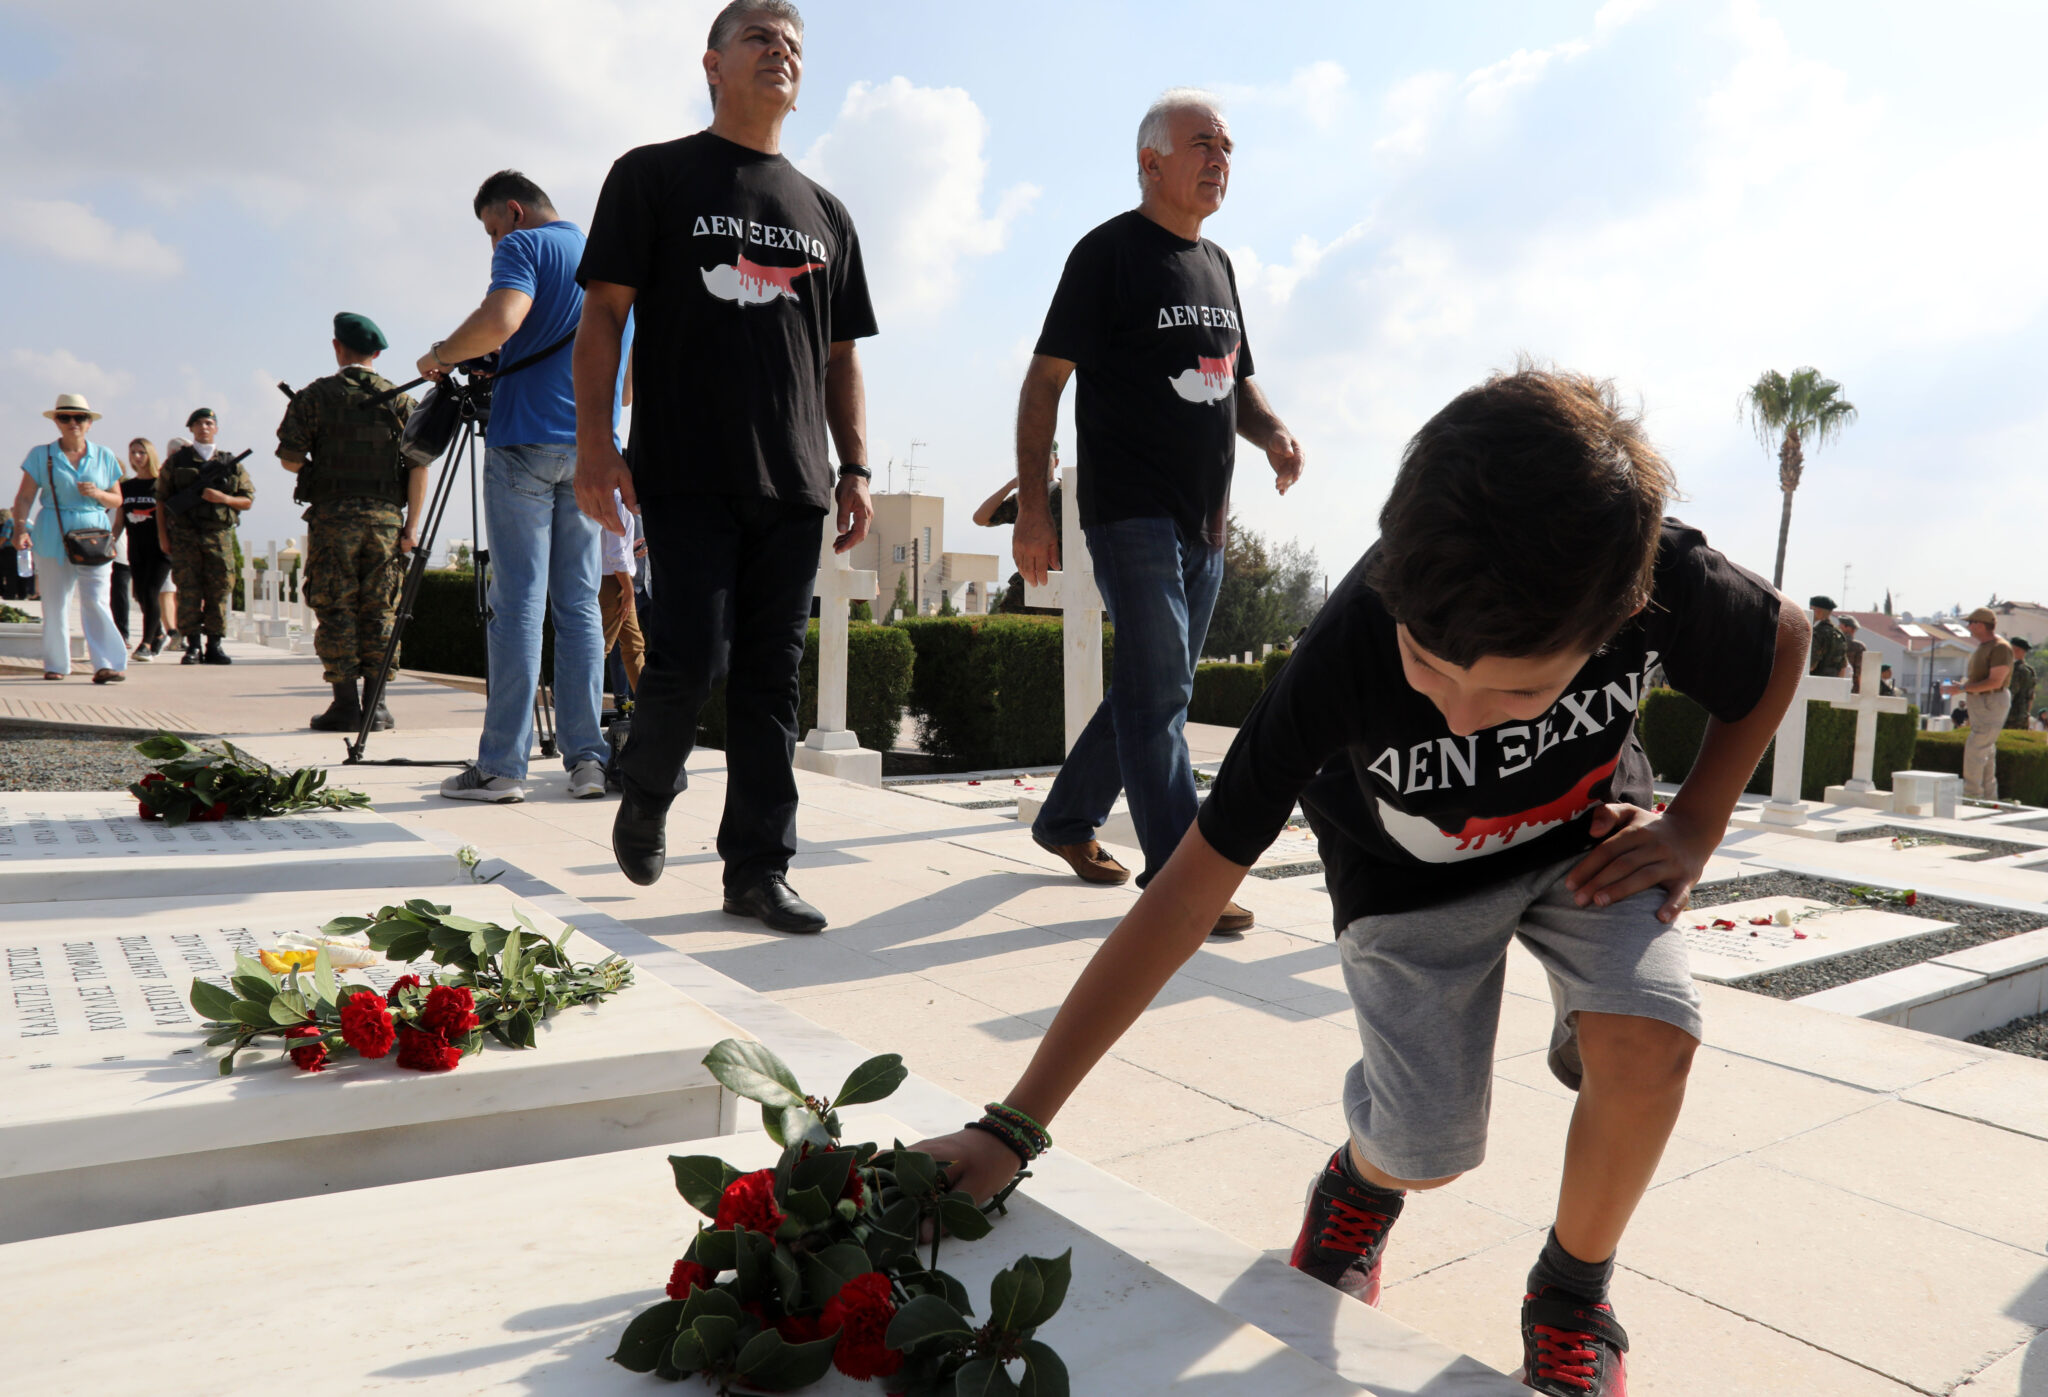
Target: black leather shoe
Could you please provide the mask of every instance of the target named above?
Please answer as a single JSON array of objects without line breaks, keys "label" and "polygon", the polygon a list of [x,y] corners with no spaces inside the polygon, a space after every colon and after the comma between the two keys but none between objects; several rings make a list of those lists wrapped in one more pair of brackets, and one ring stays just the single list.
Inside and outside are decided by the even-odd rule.
[{"label": "black leather shoe", "polygon": [[355,679],[333,682],[334,698],[328,709],[312,718],[309,723],[310,729],[327,732],[356,732],[360,725],[362,713]]},{"label": "black leather shoe", "polygon": [[199,641],[195,638],[186,642],[184,652],[180,661],[181,665],[195,665],[201,663],[203,652]]},{"label": "black leather shoe", "polygon": [[661,878],[665,861],[665,809],[645,806],[626,794],[620,801],[613,828],[613,850],[620,869],[632,883],[642,886],[652,885]]},{"label": "black leather shoe", "polygon": [[822,913],[795,894],[782,874],[769,874],[742,892],[725,894],[723,909],[729,914],[758,918],[772,930],[791,933],[812,934],[822,931],[828,923]]},{"label": "black leather shoe", "polygon": [[228,665],[234,663],[226,652],[221,637],[209,635],[207,639],[206,649],[200,662],[209,665]]}]

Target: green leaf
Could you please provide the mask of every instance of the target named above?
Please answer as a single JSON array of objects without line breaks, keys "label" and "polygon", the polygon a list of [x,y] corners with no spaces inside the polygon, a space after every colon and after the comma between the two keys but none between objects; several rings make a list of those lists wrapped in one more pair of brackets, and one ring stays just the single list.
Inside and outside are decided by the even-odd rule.
[{"label": "green leaf", "polygon": [[993,1229],[993,1224],[967,1193],[957,1192],[940,1201],[938,1205],[939,1220],[947,1235],[965,1241],[975,1241],[987,1236]]},{"label": "green leaf", "polygon": [[802,1285],[801,1276],[795,1258],[788,1248],[777,1245],[770,1252],[771,1273],[785,1309],[793,1312],[799,1307],[802,1297]]},{"label": "green leaf", "polygon": [[405,964],[421,959],[431,949],[431,936],[426,930],[409,928],[389,938],[384,948],[387,961]]},{"label": "green leaf", "polygon": [[818,1188],[827,1198],[837,1199],[845,1190],[855,1157],[851,1150],[818,1150],[792,1164],[790,1180],[792,1188]]},{"label": "green leaf", "polygon": [[202,1019],[210,1021],[225,1021],[232,1018],[237,996],[225,989],[207,981],[194,979],[189,994],[189,1002]]},{"label": "green leaf", "polygon": [[907,1079],[908,1073],[900,1054],[890,1053],[868,1059],[852,1071],[831,1104],[836,1109],[877,1101],[888,1097]]},{"label": "green leaf", "polygon": [[770,1256],[774,1249],[774,1242],[765,1235],[748,1230],[734,1229],[736,1284],[740,1297],[754,1302],[762,1299],[773,1281],[770,1271]]},{"label": "green leaf", "polygon": [[906,1350],[926,1341],[943,1336],[950,1336],[963,1341],[975,1333],[966,1319],[940,1296],[926,1293],[910,1299],[897,1312],[888,1326],[884,1341],[888,1348]]},{"label": "green leaf", "polygon": [[370,918],[352,916],[345,916],[332,919],[321,927],[322,935],[338,937],[352,935],[363,931],[374,924]]},{"label": "green leaf", "polygon": [[265,1028],[274,1026],[269,1007],[247,1000],[237,1000],[231,1012],[235,1021],[252,1027]]},{"label": "green leaf", "polygon": [[1000,1330],[1014,1334],[1029,1328],[1043,1298],[1044,1286],[1032,1258],[1024,1257],[1012,1267],[998,1273],[990,1284],[991,1322]]},{"label": "green leaf", "polygon": [[709,1367],[710,1361],[702,1340],[694,1329],[686,1329],[677,1334],[670,1349],[669,1360],[672,1365],[686,1374],[695,1374]]},{"label": "green leaf", "polygon": [[928,1154],[899,1149],[894,1152],[891,1166],[897,1185],[906,1195],[922,1198],[931,1194],[938,1184],[939,1173],[935,1159]]},{"label": "green leaf", "polygon": [[1038,1306],[1025,1327],[1036,1328],[1051,1319],[1061,1307],[1068,1292],[1072,1271],[1070,1248],[1059,1256],[1050,1258],[1026,1257],[1034,1266],[1042,1283],[1042,1295]]},{"label": "green leaf", "polygon": [[708,1361],[715,1366],[737,1347],[738,1320],[724,1315],[708,1314],[699,1317],[693,1322],[692,1328],[702,1345]]},{"label": "green leaf", "polygon": [[137,743],[134,749],[137,753],[153,761],[167,761],[186,756],[199,750],[186,740],[170,734],[164,733]]},{"label": "green leaf", "polygon": [[729,1229],[699,1228],[688,1252],[688,1258],[703,1266],[715,1275],[736,1268],[737,1233]]},{"label": "green leaf", "polygon": [[678,1331],[683,1302],[671,1299],[662,1301],[637,1315],[627,1326],[611,1359],[629,1371],[640,1373],[653,1371],[665,1350],[671,1345]]},{"label": "green leaf", "polygon": [[277,992],[276,984],[266,975],[261,976],[242,974],[236,974],[231,979],[232,986],[240,998],[268,1007]]},{"label": "green leaf", "polygon": [[1070,1386],[1067,1369],[1057,1353],[1041,1341],[1025,1340],[1019,1347],[1027,1366],[1025,1376],[1019,1387],[1023,1397],[1069,1397]]},{"label": "green leaf", "polygon": [[693,1290],[685,1304],[681,1322],[686,1327],[693,1326],[701,1316],[714,1315],[727,1317],[737,1322],[743,1314],[738,1300],[728,1290],[715,1287],[710,1289],[698,1288]]},{"label": "green leaf", "polygon": [[832,1299],[847,1281],[874,1269],[865,1250],[853,1243],[839,1243],[805,1255],[800,1263],[811,1306],[821,1307]]},{"label": "green leaf", "polygon": [[812,1227],[822,1225],[834,1216],[833,1204],[816,1188],[792,1190],[782,1202],[784,1213]]},{"label": "green leaf", "polygon": [[536,1048],[537,1042],[537,1029],[536,1022],[531,1012],[523,1008],[513,1014],[508,1025],[510,1036],[519,1047],[526,1049]]},{"label": "green leaf", "polygon": [[241,1035],[244,1027],[235,1023],[217,1030],[206,1038],[204,1045],[208,1047],[220,1046],[232,1041]]},{"label": "green leaf", "polygon": [[1004,1366],[995,1359],[983,1357],[971,1360],[960,1369],[955,1380],[955,1391],[958,1397],[1009,1397],[1017,1391]]},{"label": "green leaf", "polygon": [[678,1193],[696,1210],[708,1217],[715,1217],[719,1202],[726,1188],[740,1176],[740,1171],[716,1156],[669,1156]]},{"label": "green leaf", "polygon": [[755,1336],[738,1355],[736,1366],[749,1385],[764,1391],[777,1392],[798,1390],[822,1380],[831,1369],[833,1354],[838,1342],[838,1334],[806,1343],[790,1344],[771,1328]]},{"label": "green leaf", "polygon": [[337,996],[338,984],[328,947],[322,946],[317,950],[314,968],[314,984],[316,994],[322,999],[333,1002]]},{"label": "green leaf", "polygon": [[799,1111],[805,1109],[800,1107],[793,1108],[789,1107],[763,1104],[760,1108],[763,1131],[778,1145],[786,1148],[790,1142],[784,1130],[784,1117],[792,1111]]},{"label": "green leaf", "polygon": [[785,1107],[804,1105],[803,1094],[792,1072],[780,1058],[764,1045],[750,1040],[727,1039],[714,1046],[703,1060],[705,1065],[722,1084],[742,1097],[765,1104]]},{"label": "green leaf", "polygon": [[269,1005],[269,1016],[277,1024],[290,1026],[299,1024],[307,1020],[308,1015],[302,1002],[294,1002],[296,997],[280,994]]},{"label": "green leaf", "polygon": [[233,976],[246,977],[260,980],[274,988],[277,982],[275,976],[262,965],[260,960],[239,952],[235,954]]}]

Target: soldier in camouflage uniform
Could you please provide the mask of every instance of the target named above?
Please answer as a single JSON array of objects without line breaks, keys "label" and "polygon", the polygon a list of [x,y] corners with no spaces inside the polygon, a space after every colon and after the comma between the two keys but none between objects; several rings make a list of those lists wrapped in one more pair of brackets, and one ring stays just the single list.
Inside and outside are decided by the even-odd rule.
[{"label": "soldier in camouflage uniform", "polygon": [[1834,600],[1824,595],[1810,598],[1814,622],[1811,635],[1809,675],[1825,677],[1844,677],[1847,673],[1848,651],[1846,638],[1831,619],[1836,607]]},{"label": "soldier in camouflage uniform", "polygon": [[2032,712],[2036,685],[2036,676],[2028,661],[2030,645],[2024,638],[2012,637],[2009,642],[2015,657],[2008,685],[2011,696],[2011,703],[2005,726],[2010,729],[2027,730]]},{"label": "soldier in camouflage uniform", "polygon": [[[159,470],[159,499],[167,505],[157,510],[161,545],[169,557],[178,593],[178,615],[185,642],[184,664],[231,664],[223,645],[234,585],[234,544],[232,534],[239,514],[252,506],[254,490],[246,469],[238,463],[224,486],[205,490],[201,503],[182,513],[168,506],[168,500],[196,483],[214,454],[218,423],[212,409],[201,407],[187,417],[193,440],[173,453]],[[206,648],[201,652],[202,630]]]},{"label": "soldier in camouflage uniform", "polygon": [[[414,403],[402,395],[377,403],[394,386],[370,368],[388,341],[368,317],[343,312],[334,318],[333,352],[340,371],[309,384],[295,396],[278,429],[277,454],[285,469],[300,477],[295,499],[307,503],[306,597],[318,617],[315,646],[334,694],[332,705],[309,722],[314,730],[355,732],[361,726],[363,693],[358,685],[378,672],[391,645],[398,596],[424,504],[426,472],[403,458],[400,443]],[[391,729],[394,721],[380,698],[373,727]]]}]

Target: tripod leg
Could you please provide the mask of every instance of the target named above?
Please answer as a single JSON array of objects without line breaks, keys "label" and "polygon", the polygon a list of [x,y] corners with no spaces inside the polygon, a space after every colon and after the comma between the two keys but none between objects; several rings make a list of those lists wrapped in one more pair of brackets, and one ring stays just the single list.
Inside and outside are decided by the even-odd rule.
[{"label": "tripod leg", "polygon": [[558,751],[551,686],[545,683],[537,685],[535,700],[535,719],[540,751],[544,757],[552,758],[558,755]]}]

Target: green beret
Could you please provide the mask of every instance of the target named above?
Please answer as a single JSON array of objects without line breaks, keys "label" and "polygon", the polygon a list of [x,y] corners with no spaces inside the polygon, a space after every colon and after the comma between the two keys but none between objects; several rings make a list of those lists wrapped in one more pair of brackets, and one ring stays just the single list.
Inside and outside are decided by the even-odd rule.
[{"label": "green beret", "polygon": [[388,347],[388,341],[377,325],[367,317],[354,312],[343,312],[335,315],[333,322],[335,339],[353,352],[364,354],[378,353]]},{"label": "green beret", "polygon": [[1814,609],[1833,611],[1837,609],[1835,601],[1830,597],[1823,595],[1817,595],[1810,598],[1809,606]]},{"label": "green beret", "polygon": [[201,407],[196,409],[189,415],[185,425],[190,429],[198,420],[209,419],[214,419],[216,415],[210,407]]}]

